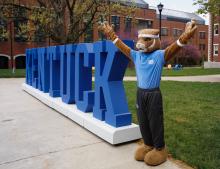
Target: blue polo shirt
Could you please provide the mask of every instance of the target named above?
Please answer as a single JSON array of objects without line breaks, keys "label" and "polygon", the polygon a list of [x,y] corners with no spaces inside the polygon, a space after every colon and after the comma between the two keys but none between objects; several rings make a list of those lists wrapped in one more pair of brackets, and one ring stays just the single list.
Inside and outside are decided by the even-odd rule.
[{"label": "blue polo shirt", "polygon": [[149,53],[140,52],[140,51],[131,50],[131,56],[133,61],[135,65],[136,72],[137,78],[137,84],[139,88],[146,89],[151,89],[159,87],[160,85],[161,76],[164,64],[165,64],[165,60],[164,57],[165,51],[163,50],[157,50],[153,52]]}]

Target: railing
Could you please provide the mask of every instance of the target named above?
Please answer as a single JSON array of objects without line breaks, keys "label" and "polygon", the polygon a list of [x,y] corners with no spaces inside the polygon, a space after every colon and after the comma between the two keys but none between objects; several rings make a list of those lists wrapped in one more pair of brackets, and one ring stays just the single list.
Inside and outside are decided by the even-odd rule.
[{"label": "railing", "polygon": [[[129,111],[123,84],[123,79],[128,62],[128,59],[109,41],[98,41],[100,42],[91,43],[71,44],[59,46],[54,46],[42,48],[26,49],[26,84],[27,84],[45,93],[49,93],[50,97],[61,97],[63,102],[67,104],[76,104],[77,108],[83,112],[92,112],[94,118],[98,119],[112,126],[117,127],[127,126],[131,124],[131,114]],[[95,67],[95,72],[94,91],[93,89],[92,81],[93,67]],[[134,43],[131,41],[125,41],[126,44],[132,47]]]}]

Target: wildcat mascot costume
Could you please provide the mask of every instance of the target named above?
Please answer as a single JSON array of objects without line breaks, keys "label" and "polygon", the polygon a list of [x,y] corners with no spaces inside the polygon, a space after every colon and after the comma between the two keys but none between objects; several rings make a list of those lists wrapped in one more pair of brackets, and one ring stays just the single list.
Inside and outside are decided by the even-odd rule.
[{"label": "wildcat mascot costume", "polygon": [[112,27],[106,22],[102,23],[99,27],[99,31],[103,32],[107,38],[113,41],[114,44],[119,48],[121,52],[125,54],[128,58],[134,62],[136,70],[137,78],[137,112],[140,129],[143,139],[144,143],[138,147],[135,153],[135,159],[139,161],[144,161],[146,164],[155,166],[160,164],[166,161],[167,157],[167,152],[165,147],[164,136],[163,113],[163,107],[162,98],[159,86],[160,86],[161,75],[164,64],[172,58],[177,52],[182,47],[187,44],[187,42],[194,34],[197,28],[195,21],[191,21],[186,24],[185,32],[180,36],[178,40],[169,46],[165,50],[161,50],[161,43],[159,37],[159,30],[155,29],[143,29],[138,32],[138,40],[136,45],[137,51],[130,48],[125,44],[121,41],[115,33]]}]

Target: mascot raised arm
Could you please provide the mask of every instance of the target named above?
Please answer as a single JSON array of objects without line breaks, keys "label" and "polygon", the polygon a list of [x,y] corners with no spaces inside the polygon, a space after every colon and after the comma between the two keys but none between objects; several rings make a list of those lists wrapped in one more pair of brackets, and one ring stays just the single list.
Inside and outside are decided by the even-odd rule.
[{"label": "mascot raised arm", "polygon": [[194,34],[197,28],[195,21],[187,22],[184,33],[181,35],[177,41],[173,43],[164,50],[161,50],[161,44],[159,36],[159,29],[143,29],[138,32],[138,40],[136,46],[137,50],[133,50],[123,43],[115,33],[112,27],[107,22],[103,23],[99,26],[99,31],[103,32],[107,38],[113,41],[113,42],[126,57],[134,62],[137,78],[137,100],[136,104],[137,108],[137,113],[140,129],[143,139],[144,143],[138,147],[135,153],[135,159],[139,161],[144,161],[146,164],[155,166],[160,164],[166,161],[167,157],[167,152],[165,147],[164,134],[163,112],[163,108],[162,97],[160,89],[160,84],[161,76],[164,64],[172,58],[189,40]]}]

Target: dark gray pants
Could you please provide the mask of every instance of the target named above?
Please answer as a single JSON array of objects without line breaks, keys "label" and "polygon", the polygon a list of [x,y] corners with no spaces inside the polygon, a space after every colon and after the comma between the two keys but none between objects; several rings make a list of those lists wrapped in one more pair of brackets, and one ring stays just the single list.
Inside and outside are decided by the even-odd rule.
[{"label": "dark gray pants", "polygon": [[143,139],[145,144],[151,146],[152,146],[158,149],[163,148],[165,145],[164,138],[164,134],[163,113],[163,105],[161,92],[159,88],[153,89],[142,89],[138,88],[137,93],[137,114],[140,128]]}]

